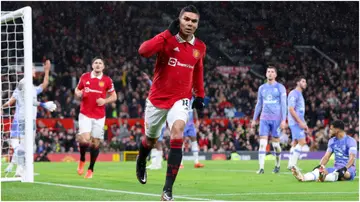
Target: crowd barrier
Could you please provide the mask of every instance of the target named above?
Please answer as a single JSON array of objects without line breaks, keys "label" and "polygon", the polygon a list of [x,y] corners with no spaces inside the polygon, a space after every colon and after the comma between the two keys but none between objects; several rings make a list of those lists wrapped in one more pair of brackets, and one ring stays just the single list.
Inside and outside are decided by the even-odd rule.
[{"label": "crowd barrier", "polygon": [[[36,122],[37,126],[37,129],[44,127],[49,128],[47,129],[56,131],[60,128],[57,126],[61,126],[66,129],[72,129],[76,130],[76,126],[75,121],[74,119],[68,118],[63,119],[57,118],[43,119],[39,118]],[[118,126],[126,120],[129,126],[131,127],[137,123],[138,122],[142,126],[143,130],[142,132],[144,133],[144,120],[139,118],[129,119],[128,119],[107,118],[105,122],[105,124],[104,131],[105,129],[107,136],[106,138],[109,142],[114,135],[111,130],[111,126],[115,124]],[[213,121],[218,122],[216,123],[224,122],[225,126],[227,126],[229,121],[229,119],[225,118],[219,118],[217,119],[203,119],[201,120],[206,122],[205,123],[209,124]],[[12,120],[9,118],[4,118],[3,121],[3,128],[4,132],[9,132]],[[250,120],[246,118],[242,119],[238,118],[233,118],[234,122],[238,122],[244,124],[248,124]]]},{"label": "crowd barrier", "polygon": [[[205,152],[199,152],[199,160],[232,160],[236,161],[251,160],[258,160],[258,151],[239,151],[237,152],[229,152],[217,153],[209,152],[203,153]],[[116,162],[135,161],[138,151],[122,151],[124,152],[112,153],[100,153],[97,160],[100,162]],[[79,153],[51,153],[47,155],[47,159],[51,162],[77,162],[79,159]],[[300,159],[317,160],[321,159],[325,153],[325,151],[320,151],[316,152],[305,152],[300,155]],[[185,152],[183,156],[183,160],[194,160],[191,152]],[[282,152],[281,157],[282,160],[289,160],[289,152]],[[274,160],[275,156],[271,153],[267,153],[266,160]],[[85,158],[90,159],[89,153]],[[165,158],[167,158],[167,154],[165,154]],[[359,153],[357,157],[359,159]],[[335,157],[332,155],[332,159]],[[35,159],[37,156],[35,154]]]}]

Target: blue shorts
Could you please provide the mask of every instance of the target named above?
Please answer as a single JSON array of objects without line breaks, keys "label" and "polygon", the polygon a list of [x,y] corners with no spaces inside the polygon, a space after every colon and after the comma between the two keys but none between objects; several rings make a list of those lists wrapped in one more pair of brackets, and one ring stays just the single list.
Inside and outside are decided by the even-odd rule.
[{"label": "blue shorts", "polygon": [[304,129],[300,128],[299,125],[296,124],[296,125],[289,126],[289,127],[291,131],[293,141],[294,140],[305,139],[305,134]]},{"label": "blue shorts", "polygon": [[23,121],[18,121],[15,119],[14,119],[11,125],[10,137],[13,138],[15,138],[24,137],[25,133],[25,122]]},{"label": "blue shorts", "polygon": [[[350,174],[350,179],[347,180],[351,181],[349,180],[354,180],[354,179],[356,175],[356,168],[353,166],[351,167],[347,170]],[[329,167],[331,168],[327,168],[325,169],[329,172],[327,173],[331,173],[335,171],[336,170],[338,169],[334,167]]]},{"label": "blue shorts", "polygon": [[[25,122],[24,120],[20,121],[18,121],[15,119],[14,119],[11,125],[10,136],[10,138],[23,138],[25,135]],[[34,119],[33,124],[33,132],[37,131],[36,130],[36,122]]]},{"label": "blue shorts", "polygon": [[190,125],[186,125],[184,131],[184,137],[196,137],[196,129],[194,124],[188,124]]},{"label": "blue shorts", "polygon": [[157,141],[163,141],[163,139],[164,133],[166,129],[166,125],[164,125],[161,130],[161,133]]},{"label": "blue shorts", "polygon": [[262,136],[268,136],[270,134],[275,138],[279,138],[280,136],[280,128],[281,120],[260,120],[260,130],[259,135]]}]

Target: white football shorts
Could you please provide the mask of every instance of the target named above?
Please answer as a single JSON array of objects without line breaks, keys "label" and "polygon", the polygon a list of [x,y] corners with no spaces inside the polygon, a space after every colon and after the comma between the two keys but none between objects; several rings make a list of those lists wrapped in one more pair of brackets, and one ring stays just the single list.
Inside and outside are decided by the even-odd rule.
[{"label": "white football shorts", "polygon": [[90,118],[85,115],[81,113],[79,113],[79,134],[88,133],[90,133],[93,138],[97,138],[103,140],[104,138],[104,131],[105,121],[105,117],[104,117],[100,119]]},{"label": "white football shorts", "polygon": [[174,104],[169,110],[165,109],[161,109],[156,107],[151,103],[149,99],[146,100],[145,115],[145,135],[151,138],[158,138],[160,135],[161,130],[164,123],[167,122],[169,129],[171,129],[173,125],[176,120],[183,120],[186,124],[189,118],[190,100],[186,98],[177,101]]}]

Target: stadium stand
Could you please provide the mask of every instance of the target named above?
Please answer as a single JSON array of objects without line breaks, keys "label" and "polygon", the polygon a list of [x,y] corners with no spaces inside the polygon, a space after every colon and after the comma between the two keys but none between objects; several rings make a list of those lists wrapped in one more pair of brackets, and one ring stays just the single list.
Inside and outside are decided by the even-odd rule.
[{"label": "stadium stand", "polygon": [[[358,34],[357,8],[353,2],[305,2],[295,7],[295,2],[258,2],[251,4],[244,2],[195,2],[201,13],[200,26],[198,36],[209,46],[205,66],[206,108],[199,117],[213,119],[209,124],[202,120],[198,126],[198,138],[201,151],[225,151],[242,150],[257,151],[259,143],[255,132],[249,129],[248,120],[252,118],[258,88],[265,80],[258,75],[263,75],[267,64],[275,64],[279,69],[279,81],[284,83],[289,93],[295,84],[291,80],[296,76],[302,74],[306,76],[309,88],[305,92],[307,123],[311,129],[306,138],[311,151],[325,150],[329,137],[327,124],[334,119],[342,119],[346,124],[346,132],[359,142],[359,121]],[[182,6],[171,2],[153,2],[145,4],[138,2],[89,2],[85,4],[78,2],[25,2],[33,8],[33,21],[34,61],[41,61],[49,57],[55,66],[48,89],[42,95],[41,100],[56,100],[58,108],[52,114],[39,109],[38,118],[70,118],[76,120],[79,110],[79,102],[74,99],[73,91],[82,73],[90,69],[89,63],[94,56],[99,55],[105,58],[107,65],[106,72],[113,79],[118,98],[117,103],[107,106],[106,118],[122,118],[121,123],[112,125],[107,130],[115,134],[102,146],[105,151],[137,150],[142,132],[142,127],[140,123],[130,126],[125,119],[143,117],[143,111],[149,87],[140,72],[151,74],[155,58],[148,59],[142,58],[136,53],[140,43],[166,28],[173,17],[170,13],[175,13]],[[59,124],[55,130],[39,126],[36,137],[37,152],[44,154],[48,152],[78,152],[74,137],[75,131],[65,129]],[[304,45],[315,46],[338,63],[337,67],[315,51],[298,49],[295,45]],[[242,71],[232,75],[223,75],[219,66],[231,66],[242,67]],[[2,7],[6,10],[13,10],[23,6],[23,2],[2,2]],[[288,150],[291,139],[290,131],[286,130],[281,137],[282,147]],[[190,147],[186,143],[185,150],[189,151]],[[44,12],[44,8],[53,12]]]}]

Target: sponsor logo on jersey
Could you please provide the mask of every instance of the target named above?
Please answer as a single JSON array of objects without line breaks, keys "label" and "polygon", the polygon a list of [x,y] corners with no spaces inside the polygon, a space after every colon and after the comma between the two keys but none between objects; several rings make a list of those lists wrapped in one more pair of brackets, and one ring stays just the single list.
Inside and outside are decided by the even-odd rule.
[{"label": "sponsor logo on jersey", "polygon": [[99,84],[100,87],[104,87],[104,82],[102,81],[100,81]]},{"label": "sponsor logo on jersey", "polygon": [[88,81],[87,80],[86,85],[90,85],[90,82]]},{"label": "sponsor logo on jersey", "polygon": [[176,46],[173,50],[177,52],[180,52],[179,48],[177,47]]},{"label": "sponsor logo on jersey", "polygon": [[196,49],[193,49],[193,57],[197,59],[200,57],[200,51]]},{"label": "sponsor logo on jersey", "polygon": [[173,67],[178,66],[189,68],[192,69],[195,67],[189,64],[184,64],[178,61],[178,59],[171,57],[170,56],[168,63],[169,66],[175,66]]},{"label": "sponsor logo on jersey", "polygon": [[94,90],[90,88],[86,87],[84,88],[86,89],[84,89],[86,93],[90,92],[97,93],[101,94],[102,92],[103,91]]}]

